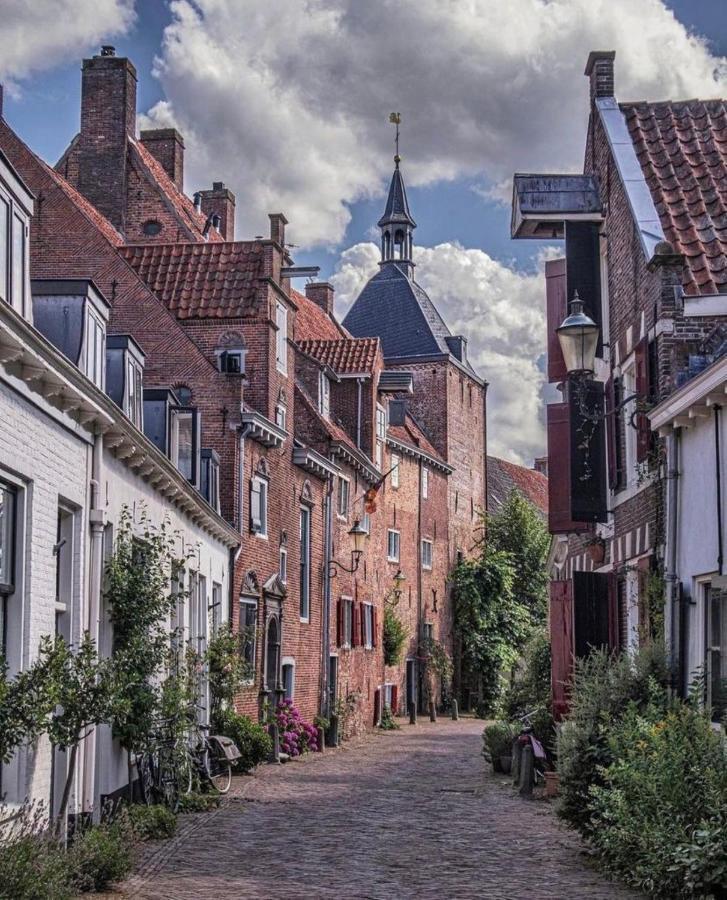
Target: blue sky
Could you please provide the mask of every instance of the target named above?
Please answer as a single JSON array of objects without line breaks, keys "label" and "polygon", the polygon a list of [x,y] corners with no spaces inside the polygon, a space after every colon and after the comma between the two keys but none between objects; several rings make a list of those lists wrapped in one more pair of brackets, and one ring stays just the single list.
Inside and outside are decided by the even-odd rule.
[{"label": "blue sky", "polygon": [[[467,247],[480,247],[502,262],[528,268],[538,247],[528,242],[517,242],[509,240],[509,209],[503,204],[486,200],[474,190],[482,182],[482,178],[458,178],[422,187],[409,187],[409,200],[417,221],[416,242],[425,246],[455,240]],[[74,59],[21,81],[18,96],[5,96],[5,117],[36,152],[52,163],[59,157],[78,128],[80,92],[80,59]],[[139,74],[139,110],[146,110],[165,97],[160,81],[152,76],[153,59],[160,51],[163,30],[171,18],[166,0],[148,0],[137,5],[137,23],[127,35],[113,39],[118,54],[132,57]],[[727,56],[727,18],[724,0],[673,0],[669,5],[680,21],[690,29],[708,37],[714,53]],[[323,276],[329,274],[342,248],[370,238],[370,229],[380,215],[382,200],[378,197],[350,203],[351,219],[343,240],[328,248],[318,247],[311,252],[299,251],[295,258],[301,263],[321,264]],[[405,113],[402,137],[402,150],[406,172],[407,138]]]}]

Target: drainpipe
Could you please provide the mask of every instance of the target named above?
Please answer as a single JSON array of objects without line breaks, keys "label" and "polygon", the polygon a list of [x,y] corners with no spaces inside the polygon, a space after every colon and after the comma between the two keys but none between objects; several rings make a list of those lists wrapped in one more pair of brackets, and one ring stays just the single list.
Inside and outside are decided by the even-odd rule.
[{"label": "drainpipe", "polygon": [[721,427],[721,406],[715,405],[714,409],[715,461],[716,485],[716,499],[717,529],[718,549],[717,556],[718,574],[723,576],[723,535],[722,512],[721,463],[720,429]]},{"label": "drainpipe", "polygon": [[667,611],[665,630],[665,637],[670,671],[674,680],[679,669],[679,646],[678,633],[680,629],[678,614],[679,590],[678,559],[678,522],[679,514],[678,501],[679,457],[681,429],[676,429],[667,439],[667,524],[665,558],[667,597],[666,596]]},{"label": "drainpipe", "polygon": [[[92,450],[90,487],[91,491],[91,500],[89,513],[90,535],[90,551],[87,629],[99,653],[101,595],[104,571],[103,558],[103,541],[106,516],[102,505],[103,463],[103,434],[96,434]],[[92,813],[95,821],[100,819],[100,810],[95,802],[97,794],[97,727],[93,727],[84,742],[83,753],[82,792],[82,810],[86,813]]]},{"label": "drainpipe", "polygon": [[[418,469],[418,492],[417,515],[417,542],[416,551],[417,581],[417,657],[421,656],[421,644],[423,636],[423,609],[422,586],[421,550],[422,528],[422,510],[423,488],[423,463],[420,458]],[[417,680],[421,685],[420,672],[417,670]]]},{"label": "drainpipe", "polygon": [[362,379],[358,377],[357,382],[357,419],[356,442],[357,447],[361,449],[361,430],[362,408]]},{"label": "drainpipe", "polygon": [[322,660],[320,698],[320,710],[323,717],[329,718],[329,700],[328,669],[330,653],[330,618],[331,596],[331,582],[328,562],[332,555],[332,533],[333,477],[328,477],[324,503],[324,550],[323,573],[322,646]]},{"label": "drainpipe", "polygon": [[243,532],[244,487],[245,479],[244,462],[245,464],[245,440],[249,434],[251,429],[251,425],[245,424],[239,428],[239,436],[240,458],[239,469],[240,475],[238,495],[237,522],[238,530],[241,536]]}]

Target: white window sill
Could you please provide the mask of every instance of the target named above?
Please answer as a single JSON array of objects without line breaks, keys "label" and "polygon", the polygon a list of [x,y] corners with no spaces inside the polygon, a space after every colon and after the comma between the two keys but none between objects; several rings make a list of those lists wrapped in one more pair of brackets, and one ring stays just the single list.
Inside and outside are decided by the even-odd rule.
[{"label": "white window sill", "polygon": [[399,563],[399,557],[395,558],[388,556],[386,560],[390,563]]},{"label": "white window sill", "polygon": [[310,617],[303,617],[301,616],[299,620],[301,624],[309,624],[310,622]]},{"label": "white window sill", "polygon": [[268,540],[268,536],[269,535],[258,532],[252,532],[255,538],[266,541]]},{"label": "white window sill", "polygon": [[422,565],[422,569],[425,571],[432,571],[433,567],[434,566],[428,565]]}]

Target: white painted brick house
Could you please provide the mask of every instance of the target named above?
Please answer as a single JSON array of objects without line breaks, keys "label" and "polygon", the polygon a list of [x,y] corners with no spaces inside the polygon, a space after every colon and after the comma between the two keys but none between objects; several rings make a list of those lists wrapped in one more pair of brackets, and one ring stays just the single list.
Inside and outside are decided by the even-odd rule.
[{"label": "white painted brick house", "polygon": [[[102,593],[104,564],[113,549],[114,529],[126,507],[138,526],[143,512],[153,526],[166,520],[180,542],[180,555],[190,555],[187,577],[189,598],[179,617],[187,638],[202,647],[216,623],[229,620],[231,577],[240,536],[220,517],[215,460],[191,439],[199,430],[172,395],[164,400],[167,426],[163,442],[158,434],[144,435],[143,355],[130,337],[105,335],[108,305],[91,281],[82,280],[33,283],[31,291],[28,250],[33,197],[0,153],[0,639],[11,677],[34,662],[42,635],[62,634],[73,645],[88,630],[104,654],[111,652],[111,633]],[[9,805],[30,798],[56,806],[65,776],[65,757],[42,738],[35,746],[22,748],[8,765],[0,767],[0,793]],[[126,757],[104,725],[83,742],[69,813],[98,808],[99,798],[120,790],[127,781]]]}]

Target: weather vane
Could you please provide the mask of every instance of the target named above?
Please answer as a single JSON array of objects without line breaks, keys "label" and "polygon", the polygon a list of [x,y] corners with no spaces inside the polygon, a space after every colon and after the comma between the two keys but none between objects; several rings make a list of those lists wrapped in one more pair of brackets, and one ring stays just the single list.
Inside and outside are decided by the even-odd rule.
[{"label": "weather vane", "polygon": [[399,126],[401,122],[401,114],[397,112],[391,112],[389,118],[389,122],[396,125],[395,140],[395,161],[397,165],[400,160],[399,149]]}]

